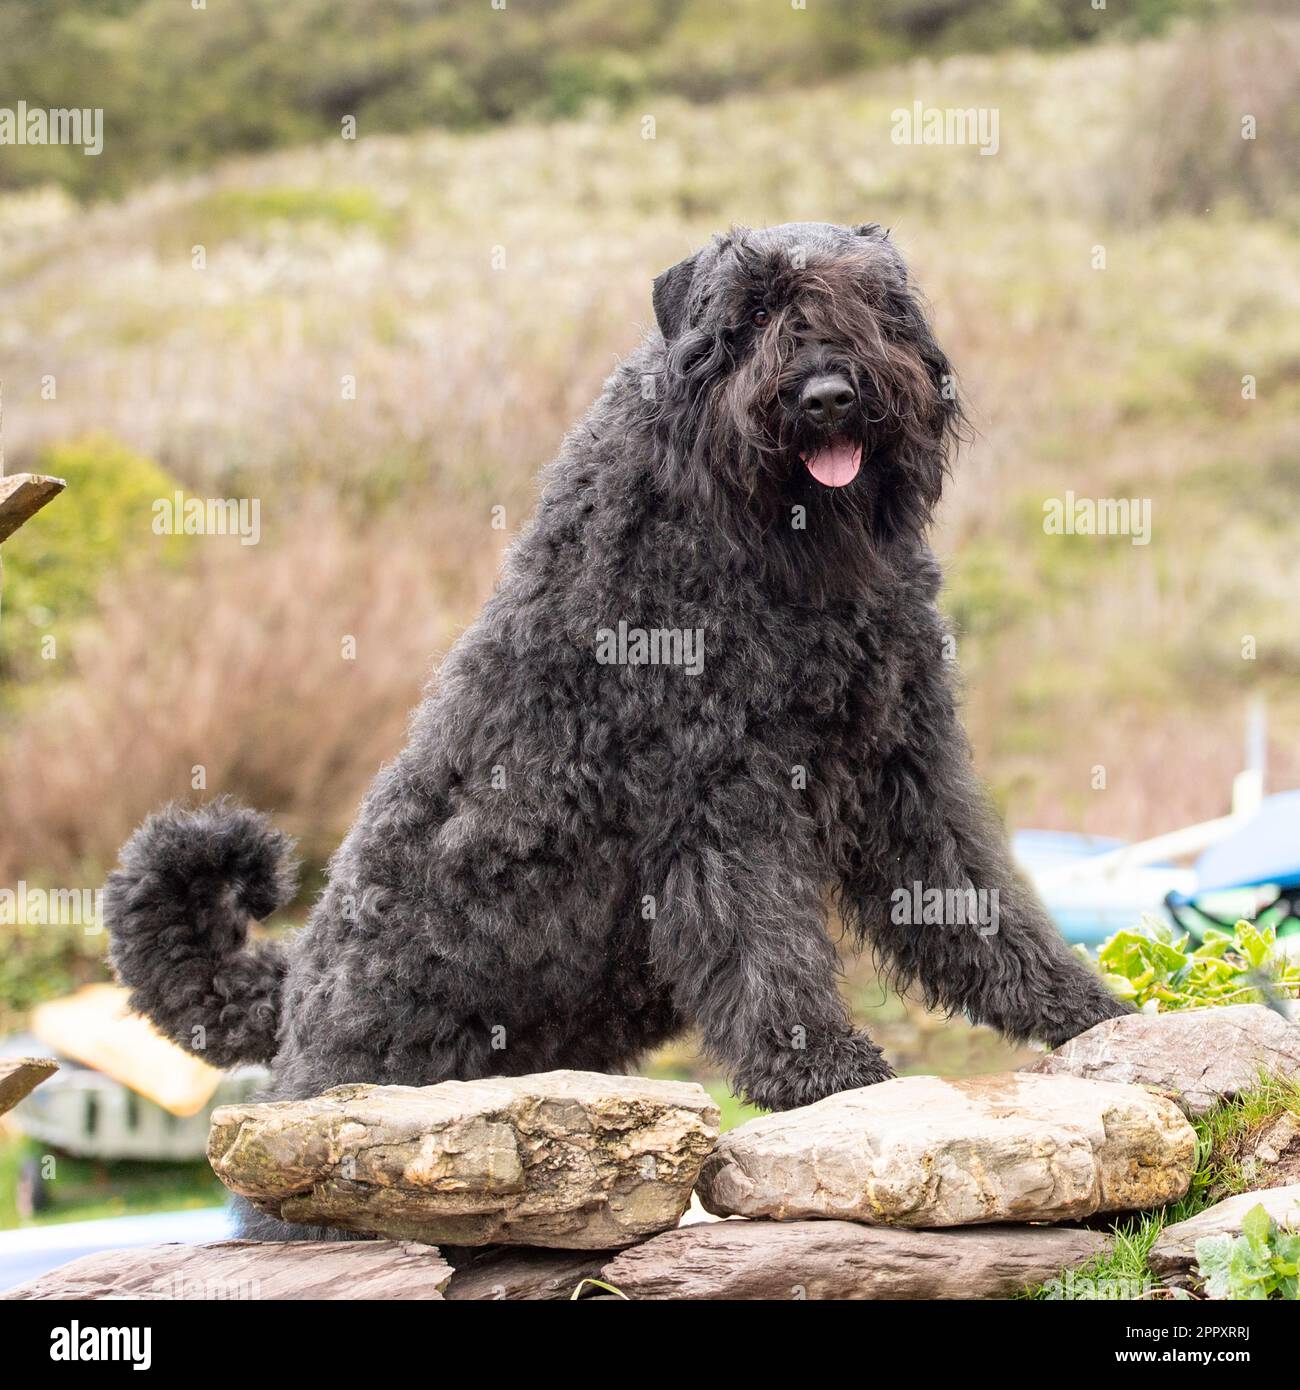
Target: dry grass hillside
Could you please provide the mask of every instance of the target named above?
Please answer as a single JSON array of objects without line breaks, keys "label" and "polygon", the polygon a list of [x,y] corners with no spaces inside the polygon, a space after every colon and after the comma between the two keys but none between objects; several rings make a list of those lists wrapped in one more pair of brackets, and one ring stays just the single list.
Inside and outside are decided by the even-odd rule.
[{"label": "dry grass hillside", "polygon": [[[1246,696],[1268,695],[1275,783],[1300,784],[1300,560],[1293,521],[1299,501],[1300,305],[1296,25],[1237,20],[1221,28],[1051,57],[1013,53],[873,72],[809,90],[694,106],[663,100],[639,112],[474,133],[361,138],[231,163],[83,213],[51,191],[0,199],[0,359],[8,469],[98,467],[102,481],[139,468],[193,494],[260,500],[260,544],[206,536],[172,547],[152,535],[147,505],[131,505],[109,535],[87,486],[56,503],[82,529],[51,551],[34,522],[7,547],[0,723],[0,881],[96,882],[129,828],[154,804],[190,794],[193,777],[278,813],[318,864],[336,841],[375,766],[398,748],[407,711],[436,660],[490,589],[500,549],[532,507],[534,474],[648,321],[650,277],[718,228],[805,218],[884,221],[911,259],[963,381],[978,435],[960,459],[938,532],[968,685],[968,720],[981,763],[1011,821],[1136,835],[1221,811],[1238,760]],[[912,103],[999,109],[999,152],[892,144],[890,111]],[[1042,502],[1065,494],[1151,499],[1152,540],[1044,535]],[[1241,139],[1241,112],[1258,117],[1258,138]],[[1090,787],[1095,764],[1107,767],[1107,790]]]}]

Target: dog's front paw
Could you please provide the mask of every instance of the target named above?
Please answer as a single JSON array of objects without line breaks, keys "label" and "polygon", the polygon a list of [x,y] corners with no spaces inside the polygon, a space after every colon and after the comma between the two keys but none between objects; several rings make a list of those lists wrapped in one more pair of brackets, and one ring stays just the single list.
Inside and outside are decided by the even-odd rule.
[{"label": "dog's front paw", "polygon": [[864,1033],[854,1033],[834,1040],[816,1048],[789,1048],[781,1050],[764,1059],[762,1068],[750,1067],[738,1078],[739,1088],[752,1105],[771,1110],[787,1110],[811,1104],[839,1092],[869,1086],[892,1078],[894,1074],[879,1047]]},{"label": "dog's front paw", "polygon": [[1094,985],[1089,981],[1090,988],[1065,1001],[1058,1007],[1049,1011],[1035,1032],[1052,1047],[1058,1047],[1105,1021],[1135,1012],[1132,1006],[1117,998],[1099,981]]}]

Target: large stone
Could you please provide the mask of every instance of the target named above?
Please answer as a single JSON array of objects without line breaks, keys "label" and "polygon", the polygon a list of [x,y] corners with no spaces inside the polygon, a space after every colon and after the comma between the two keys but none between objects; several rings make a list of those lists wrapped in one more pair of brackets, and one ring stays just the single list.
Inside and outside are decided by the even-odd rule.
[{"label": "large stone", "polygon": [[58,1062],[51,1058],[2,1058],[0,1062],[0,1114],[4,1114],[15,1106],[38,1085],[58,1070]]},{"label": "large stone", "polygon": [[1300,1230],[1300,1184],[1249,1192],[1228,1198],[1186,1220],[1166,1227],[1151,1248],[1148,1259],[1152,1271],[1165,1282],[1177,1284],[1190,1282],[1196,1264],[1195,1244],[1202,1238],[1224,1234],[1240,1235],[1242,1219],[1254,1206],[1262,1204],[1279,1227]]},{"label": "large stone", "polygon": [[755,1119],[724,1136],[702,1170],[698,1191],[705,1207],[718,1214],[793,1219],[825,1217],[913,1227],[942,1227],[991,1222],[1076,1220],[1096,1213],[1153,1207],[1183,1196],[1191,1180],[1196,1143],[1190,1124],[1173,1102],[1136,1087],[1076,1079],[1011,1073],[960,1080],[925,1077],[902,1078],[829,1097],[813,1106]]},{"label": "large stone", "polygon": [[1107,1250],[1110,1241],[1106,1234],[1074,1227],[1022,1226],[985,1226],[943,1231],[872,1227],[852,1222],[828,1220],[783,1222],[730,1220],[674,1230],[618,1254],[605,1268],[601,1278],[632,1299],[746,1299],[761,1300],[978,1299],[1011,1297]]},{"label": "large stone", "polygon": [[1,1294],[0,1299],[23,1300],[367,1300],[440,1300],[453,1272],[434,1247],[396,1241],[330,1242],[275,1242],[227,1241],[204,1245],[165,1245],[101,1252],[71,1262]]},{"label": "large stone", "polygon": [[450,1245],[516,1244],[585,1249],[618,1249],[674,1226],[686,1208],[701,1164],[717,1136],[719,1113],[706,1092],[697,1084],[569,1071],[413,1088],[349,1085],[303,1101],[221,1107],[214,1112],[208,1155],[221,1181],[262,1209],[286,1220]]},{"label": "large stone", "polygon": [[1198,1116],[1256,1085],[1262,1071],[1300,1077],[1300,1026],[1258,1003],[1178,1011],[1161,1014],[1131,1014],[1101,1022],[1026,1069],[1042,1075],[1073,1075],[1091,1079],[1152,1086],[1173,1093],[1189,1115]]}]

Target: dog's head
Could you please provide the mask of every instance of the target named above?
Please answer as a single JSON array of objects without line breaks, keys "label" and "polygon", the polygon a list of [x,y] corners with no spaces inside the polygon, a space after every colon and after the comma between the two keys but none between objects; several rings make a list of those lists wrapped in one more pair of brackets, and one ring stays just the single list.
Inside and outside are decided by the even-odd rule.
[{"label": "dog's head", "polygon": [[951,367],[933,336],[902,259],[887,234],[874,224],[851,228],[819,223],[795,223],[764,230],[737,229],[656,277],[652,301],[665,345],[665,377],[657,414],[661,458],[668,477],[773,522],[793,506],[819,514],[839,528],[857,528],[874,542],[924,526],[941,493],[950,442],[961,420]]}]

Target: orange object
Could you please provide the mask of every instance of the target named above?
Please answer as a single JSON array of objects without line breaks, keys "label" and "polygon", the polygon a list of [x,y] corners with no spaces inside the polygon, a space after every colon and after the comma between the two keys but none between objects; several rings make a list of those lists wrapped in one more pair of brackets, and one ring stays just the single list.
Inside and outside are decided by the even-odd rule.
[{"label": "orange object", "polygon": [[49,1049],[101,1072],[182,1118],[198,1113],[211,1099],[221,1079],[221,1072],[162,1037],[145,1018],[128,1010],[126,989],[110,984],[88,985],[66,997],[37,1006],[31,1016],[31,1030]]}]

